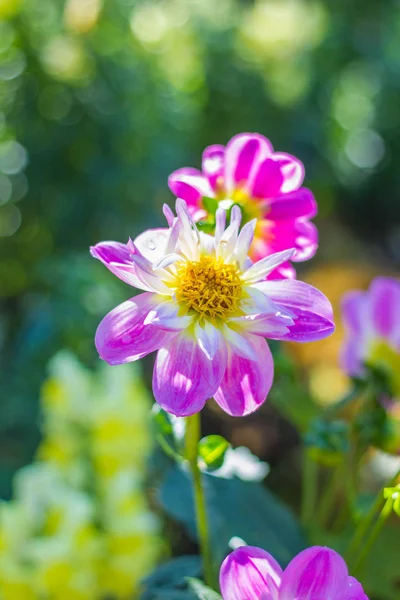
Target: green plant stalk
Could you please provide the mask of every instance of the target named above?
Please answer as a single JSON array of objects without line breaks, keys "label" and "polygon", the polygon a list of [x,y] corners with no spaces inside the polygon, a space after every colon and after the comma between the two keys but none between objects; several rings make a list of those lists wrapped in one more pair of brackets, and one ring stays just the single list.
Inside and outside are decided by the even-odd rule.
[{"label": "green plant stalk", "polygon": [[342,464],[334,466],[330,474],[330,477],[326,487],[323,495],[319,503],[316,520],[320,527],[323,529],[325,528],[327,520],[333,507],[334,502],[336,498],[336,494],[341,475],[342,475]]},{"label": "green plant stalk", "polygon": [[358,552],[360,546],[368,530],[371,526],[375,516],[383,503],[382,489],[386,487],[392,487],[400,476],[400,469],[379,492],[376,497],[375,500],[367,514],[360,521],[353,537],[348,547],[346,554],[349,563],[353,555]]},{"label": "green plant stalk", "polygon": [[355,561],[352,570],[352,572],[355,576],[359,571],[372,548],[386,521],[392,512],[393,506],[393,499],[389,497],[386,501],[368,537]]},{"label": "green plant stalk", "polygon": [[310,524],[313,520],[317,494],[317,485],[318,465],[310,456],[306,446],[303,449],[303,460],[302,479],[303,483],[302,494],[301,520],[303,525],[306,526]]},{"label": "green plant stalk", "polygon": [[186,417],[186,457],[189,463],[191,469],[197,533],[203,562],[204,578],[206,585],[214,587],[214,580],[211,551],[207,515],[205,496],[202,480],[202,474],[198,464],[198,443],[201,436],[200,411],[196,414]]}]

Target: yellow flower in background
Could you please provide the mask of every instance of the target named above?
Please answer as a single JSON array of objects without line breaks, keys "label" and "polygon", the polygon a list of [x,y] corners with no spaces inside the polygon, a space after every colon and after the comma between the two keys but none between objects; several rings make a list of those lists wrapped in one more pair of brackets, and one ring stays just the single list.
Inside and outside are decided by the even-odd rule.
[{"label": "yellow flower in background", "polygon": [[149,409],[151,401],[135,364],[116,370],[105,365],[95,374],[86,369],[69,352],[59,352],[49,364],[50,375],[43,386],[41,399],[43,412],[43,438],[37,452],[35,463],[20,470],[14,480],[14,496],[11,502],[0,504],[0,600],[95,600],[110,596],[121,600],[134,598],[140,581],[154,566],[160,554],[159,521],[149,510],[143,488],[146,460],[152,446]]}]

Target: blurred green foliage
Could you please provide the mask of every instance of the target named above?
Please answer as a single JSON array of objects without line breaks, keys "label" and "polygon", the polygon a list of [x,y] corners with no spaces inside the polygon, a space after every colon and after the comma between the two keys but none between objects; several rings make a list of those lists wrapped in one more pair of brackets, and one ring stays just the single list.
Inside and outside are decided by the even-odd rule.
[{"label": "blurred green foliage", "polygon": [[[97,360],[92,338],[99,318],[131,292],[88,255],[88,246],[104,239],[126,240],[146,227],[161,224],[160,204],[173,200],[165,184],[171,170],[186,165],[199,166],[201,151],[207,143],[223,143],[240,131],[258,131],[270,137],[276,148],[298,155],[307,167],[306,183],[316,193],[320,208],[320,228],[337,216],[392,261],[400,260],[400,227],[399,179],[400,147],[400,4],[396,1],[311,0],[0,0],[0,392],[0,495],[8,496],[10,476],[14,469],[28,461],[37,442],[37,396],[48,358],[61,347],[69,347],[88,363]],[[320,251],[325,257],[341,253],[340,242]]]}]

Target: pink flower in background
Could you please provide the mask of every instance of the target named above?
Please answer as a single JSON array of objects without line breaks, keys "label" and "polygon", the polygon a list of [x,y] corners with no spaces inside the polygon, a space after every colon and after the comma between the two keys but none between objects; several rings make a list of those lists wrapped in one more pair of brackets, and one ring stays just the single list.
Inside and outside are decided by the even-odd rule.
[{"label": "pink flower in background", "polygon": [[237,549],[226,557],[220,569],[220,586],[223,600],[368,600],[360,583],[348,574],[346,563],[339,554],[329,548],[314,546],[299,553],[283,571],[279,565],[269,553],[260,548],[248,546],[244,546]]},{"label": "pink flower in background", "polygon": [[253,264],[247,257],[254,236],[255,220],[250,221],[239,231],[241,213],[238,207],[232,208],[230,225],[226,227],[226,210],[217,209],[215,237],[199,232],[183,200],[176,200],[177,217],[165,206],[169,229],[149,230],[127,244],[103,242],[90,249],[92,255],[102,261],[116,276],[144,292],[115,308],[101,322],[96,333],[95,341],[100,357],[112,365],[136,360],[158,349],[153,376],[153,390],[156,401],[166,410],[177,416],[191,415],[201,410],[211,396],[229,415],[240,416],[253,412],[264,402],[273,381],[273,360],[265,338],[305,342],[323,338],[331,334],[334,328],[331,305],[323,294],[311,286],[296,280],[265,281],[268,274],[292,257],[293,249],[271,255]]},{"label": "pink flower in background", "polygon": [[[254,240],[250,249],[250,256],[254,261],[288,248],[296,248],[291,260],[298,262],[308,260],[315,254],[318,243],[318,236],[316,228],[309,220],[317,214],[317,206],[311,190],[301,187],[304,176],[304,166],[299,160],[288,154],[274,151],[268,139],[261,135],[245,133],[233,137],[226,146],[216,145],[207,147],[203,154],[202,171],[189,167],[178,169],[169,176],[169,187],[176,196],[185,200],[195,221],[199,221],[208,218],[206,198],[214,198],[218,206],[229,209],[233,204],[238,204],[242,211],[244,222],[257,217]],[[277,268],[272,278],[295,277],[295,272],[290,262],[286,261]]]},{"label": "pink flower in background", "polygon": [[353,291],[348,293],[343,297],[342,306],[343,319],[346,330],[346,336],[341,358],[342,367],[350,376],[363,377],[366,373],[366,365],[380,371],[385,375],[393,397],[400,398],[400,281],[391,278],[379,277],[372,281],[368,291]]}]

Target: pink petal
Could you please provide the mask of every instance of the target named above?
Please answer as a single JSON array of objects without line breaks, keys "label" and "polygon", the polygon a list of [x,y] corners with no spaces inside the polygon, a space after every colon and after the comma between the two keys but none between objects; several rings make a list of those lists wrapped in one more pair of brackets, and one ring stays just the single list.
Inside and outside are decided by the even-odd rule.
[{"label": "pink petal", "polygon": [[305,172],[303,163],[295,157],[289,154],[281,152],[276,152],[273,156],[274,161],[278,163],[283,177],[283,183],[281,187],[281,193],[288,193],[298,189],[301,185],[303,183]]},{"label": "pink petal", "polygon": [[287,262],[282,264],[275,269],[270,273],[268,274],[267,279],[270,280],[293,279],[297,278],[296,277],[296,271],[293,266],[290,262]]},{"label": "pink petal", "polygon": [[270,252],[276,252],[284,250],[285,248],[292,247],[296,249],[295,253],[292,260],[296,262],[300,262],[308,260],[314,256],[318,247],[318,231],[314,224],[301,218],[290,221],[284,221],[280,220],[276,221],[271,229],[272,238],[269,242]]},{"label": "pink petal", "polygon": [[188,205],[193,206],[200,207],[201,199],[203,196],[210,197],[214,197],[214,192],[207,178],[198,170],[188,167],[175,170],[168,178],[168,184],[173,194],[177,197],[185,200]]},{"label": "pink petal", "polygon": [[301,552],[292,560],[284,571],[280,587],[279,600],[343,600],[348,587],[348,572],[345,562],[339,554],[328,548],[314,546]]},{"label": "pink petal", "polygon": [[244,329],[248,332],[267,338],[287,335],[290,331],[289,327],[295,324],[291,317],[279,314],[275,315],[267,314],[251,314],[235,318],[231,318],[228,322],[235,324],[242,329]]},{"label": "pink petal", "polygon": [[208,399],[212,397],[219,386],[225,370],[227,358],[226,348],[224,344],[220,346],[213,360],[208,359],[193,336],[184,331],[158,351],[153,374],[153,391],[156,401],[167,411],[179,417],[191,415],[201,410]]},{"label": "pink petal", "polygon": [[341,302],[342,316],[345,327],[349,329],[354,334],[361,334],[366,325],[365,312],[364,308],[367,300],[367,296],[366,292],[358,291],[350,291],[343,296]]},{"label": "pink petal", "polygon": [[243,133],[236,136],[231,139],[226,146],[224,178],[225,180],[225,189],[229,192],[233,191],[236,187],[245,185],[247,181],[251,178],[254,170],[261,161],[272,153],[273,149],[269,141],[265,137],[258,134]]},{"label": "pink petal", "polygon": [[220,386],[214,396],[215,400],[224,411],[233,416],[243,416],[251,413],[258,409],[265,400],[273,381],[274,364],[270,350],[265,340],[251,334],[247,334],[250,339],[257,355],[257,360],[255,361],[240,357],[230,351],[226,370]]},{"label": "pink petal", "polygon": [[220,145],[211,145],[206,148],[203,153],[202,162],[202,171],[207,177],[211,186],[215,191],[217,184],[218,178],[223,178],[223,170],[224,162],[225,150],[224,146]]},{"label": "pink petal", "polygon": [[386,339],[400,340],[400,282],[392,278],[380,277],[376,277],[372,282],[368,291],[368,299],[372,323],[377,336]]},{"label": "pink petal", "polygon": [[345,340],[342,347],[340,357],[340,364],[345,373],[353,377],[358,377],[363,375],[365,371],[364,364],[364,359],[365,345],[362,338],[355,336],[352,338]]},{"label": "pink petal", "polygon": [[343,598],[343,600],[369,600],[363,589],[361,584],[353,577],[349,576],[348,579],[348,588],[347,592]]},{"label": "pink petal", "polygon": [[274,339],[278,339],[302,342],[315,341],[326,337],[332,334],[334,330],[332,306],[327,298],[318,290],[312,286],[297,280],[287,279],[279,281],[267,281],[255,284],[252,286],[264,293],[271,300],[282,307],[283,310],[288,309],[294,316],[295,325],[290,328],[290,333],[282,337],[274,337]]},{"label": "pink petal", "polygon": [[314,197],[311,191],[306,188],[301,188],[292,192],[283,194],[270,199],[269,210],[266,216],[273,221],[278,220],[291,220],[298,217],[304,217],[313,218],[317,213],[317,205]]},{"label": "pink petal", "polygon": [[250,192],[253,198],[269,198],[280,194],[281,192],[284,181],[283,175],[281,172],[280,165],[270,157],[263,161],[259,166],[256,174],[254,178]]},{"label": "pink petal", "polygon": [[101,322],[97,329],[95,337],[95,344],[100,357],[111,365],[120,364],[136,360],[156,350],[166,343],[176,335],[162,330],[150,324],[145,325],[144,321],[149,313],[158,303],[157,295],[152,293],[143,293],[127,301],[113,309]]},{"label": "pink petal", "polygon": [[226,557],[221,566],[220,571],[220,587],[223,600],[278,600],[278,590],[282,574],[282,569],[274,558],[267,552],[260,548],[248,546],[244,546],[238,548]]},{"label": "pink petal", "polygon": [[108,241],[100,243],[95,246],[90,248],[91,255],[99,260],[116,276],[130,285],[146,291],[153,291],[152,287],[148,285],[138,277],[137,268],[132,258],[132,255],[127,245],[121,243]]}]

